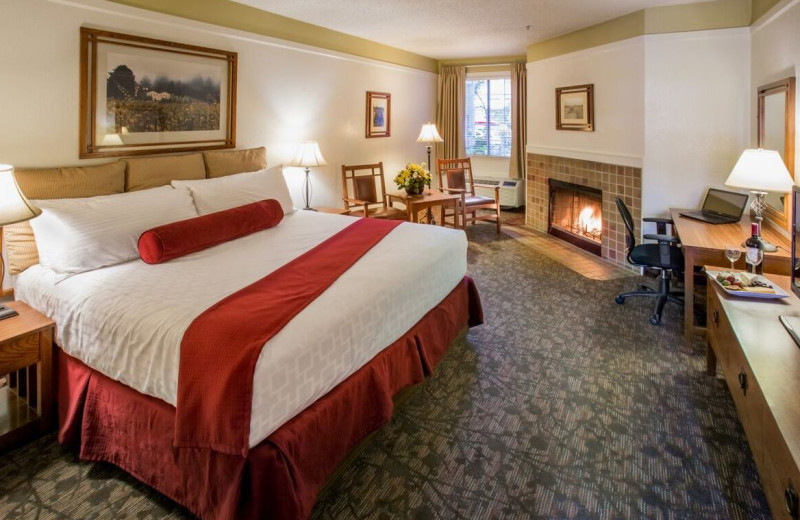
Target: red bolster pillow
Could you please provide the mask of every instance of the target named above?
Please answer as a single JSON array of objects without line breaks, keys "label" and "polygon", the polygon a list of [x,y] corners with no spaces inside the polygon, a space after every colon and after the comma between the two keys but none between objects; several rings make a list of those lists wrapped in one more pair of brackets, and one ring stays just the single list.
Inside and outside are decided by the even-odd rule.
[{"label": "red bolster pillow", "polygon": [[232,240],[275,226],[282,220],[284,213],[279,202],[275,198],[261,201],[197,217],[160,226],[146,231],[139,237],[138,248],[140,259],[149,264],[158,264]]}]

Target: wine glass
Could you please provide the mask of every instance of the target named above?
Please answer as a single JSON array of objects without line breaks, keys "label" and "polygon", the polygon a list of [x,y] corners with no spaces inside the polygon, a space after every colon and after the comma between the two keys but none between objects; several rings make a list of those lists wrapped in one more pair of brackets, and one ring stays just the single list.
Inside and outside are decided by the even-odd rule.
[{"label": "wine glass", "polygon": [[725,247],[725,255],[731,263],[731,270],[735,269],[734,263],[741,257],[741,250],[739,246],[734,244],[726,244]]},{"label": "wine glass", "polygon": [[756,267],[762,262],[764,253],[761,249],[752,248],[748,248],[746,255],[746,263],[752,265],[752,274],[756,274]]}]

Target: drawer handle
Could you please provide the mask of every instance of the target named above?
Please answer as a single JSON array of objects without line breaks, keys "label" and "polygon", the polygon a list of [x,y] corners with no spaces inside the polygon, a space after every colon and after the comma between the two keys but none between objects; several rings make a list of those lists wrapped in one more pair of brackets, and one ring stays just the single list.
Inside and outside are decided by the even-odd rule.
[{"label": "drawer handle", "polygon": [[739,373],[738,377],[739,385],[745,395],[746,395],[747,387],[747,375],[743,370]]},{"label": "drawer handle", "polygon": [[715,309],[712,314],[712,320],[715,325],[719,325],[719,311]]},{"label": "drawer handle", "polygon": [[786,509],[787,513],[793,518],[797,519],[800,500],[798,500],[798,495],[790,479],[784,493]]}]

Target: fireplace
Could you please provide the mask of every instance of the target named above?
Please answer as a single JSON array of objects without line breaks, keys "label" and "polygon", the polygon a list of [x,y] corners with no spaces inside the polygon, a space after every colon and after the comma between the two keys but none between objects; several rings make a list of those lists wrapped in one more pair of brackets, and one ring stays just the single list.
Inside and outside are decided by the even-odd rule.
[{"label": "fireplace", "polygon": [[591,187],[560,181],[550,178],[549,183],[550,192],[549,203],[549,217],[548,232],[552,235],[562,239],[596,255],[601,256],[602,222],[602,191]]}]

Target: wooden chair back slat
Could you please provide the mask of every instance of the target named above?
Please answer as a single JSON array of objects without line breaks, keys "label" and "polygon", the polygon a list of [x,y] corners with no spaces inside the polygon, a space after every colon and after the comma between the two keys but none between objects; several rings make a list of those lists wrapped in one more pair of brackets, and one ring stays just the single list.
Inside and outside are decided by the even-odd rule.
[{"label": "wooden chair back slat", "polygon": [[460,189],[467,190],[466,174],[463,168],[455,168],[453,169],[445,170],[447,181],[447,187],[455,189]]},{"label": "wooden chair back slat", "polygon": [[367,201],[371,203],[378,203],[376,185],[374,176],[365,176],[354,176],[352,180],[353,184],[355,198],[358,199]]}]

